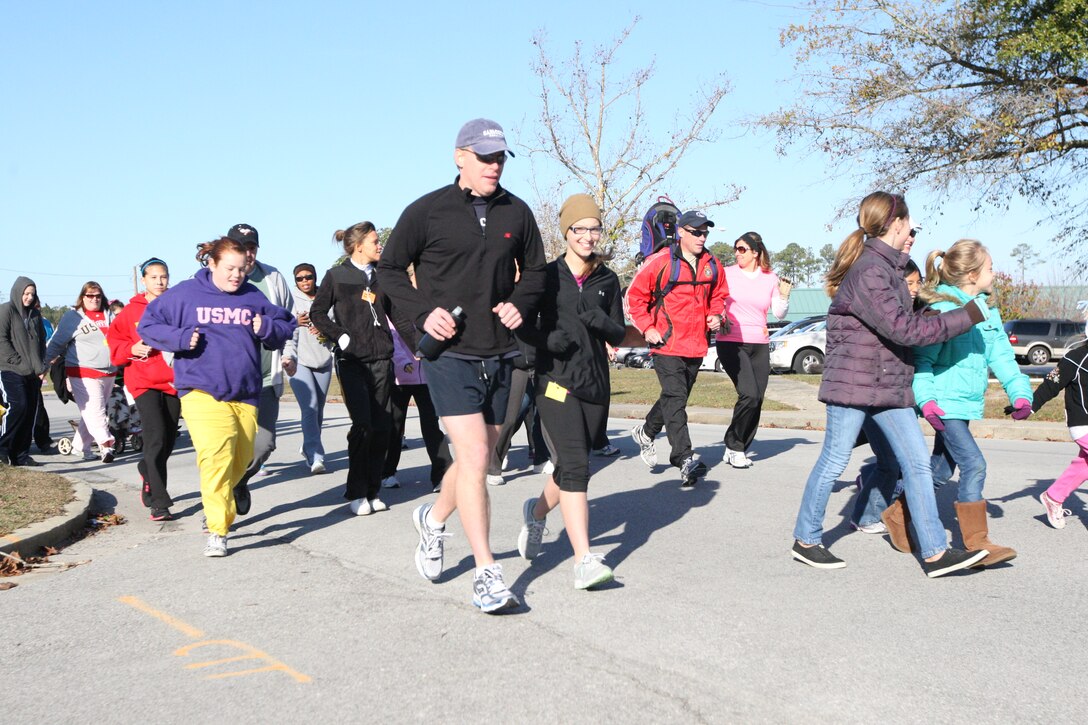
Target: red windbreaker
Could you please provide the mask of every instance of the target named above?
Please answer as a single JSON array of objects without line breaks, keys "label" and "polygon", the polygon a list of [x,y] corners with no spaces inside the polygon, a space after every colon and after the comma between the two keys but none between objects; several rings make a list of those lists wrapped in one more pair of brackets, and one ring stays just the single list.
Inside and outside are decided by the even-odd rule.
[{"label": "red windbreaker", "polygon": [[[706,249],[697,260],[697,270],[681,257],[677,282],[655,310],[654,293],[667,285],[671,271],[672,257],[668,247],[647,258],[629,286],[625,300],[632,323],[644,336],[649,328],[657,329],[665,341],[661,347],[651,348],[651,353],[683,357],[705,357],[708,347],[706,317],[711,314],[719,315],[723,312],[728,290],[723,265]],[[712,264],[717,266],[717,280],[714,279]]]},{"label": "red windbreaker", "polygon": [[136,329],[149,303],[142,293],[133,296],[128,303],[114,319],[108,330],[107,339],[110,350],[111,364],[125,368],[124,375],[125,384],[134,399],[148,390],[159,390],[172,395],[178,395],[173,384],[174,378],[173,370],[165,361],[160,351],[152,350],[147,359],[133,359],[131,351],[133,345],[142,341]]}]

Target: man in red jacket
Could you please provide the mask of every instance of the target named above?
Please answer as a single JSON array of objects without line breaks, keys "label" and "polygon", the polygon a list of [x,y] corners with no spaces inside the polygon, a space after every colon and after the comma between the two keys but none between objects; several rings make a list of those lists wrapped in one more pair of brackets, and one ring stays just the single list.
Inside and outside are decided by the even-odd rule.
[{"label": "man in red jacket", "polygon": [[719,329],[728,290],[722,265],[705,247],[712,222],[700,210],[684,212],[678,219],[678,242],[648,257],[628,288],[626,300],[632,321],[650,346],[662,392],[643,423],[632,429],[631,435],[639,445],[642,460],[652,468],[658,463],[654,438],[664,426],[671,448],[670,463],[681,469],[682,487],[689,488],[707,472],[706,466],[693,451],[687,427],[686,404],[708,346],[707,333]]}]

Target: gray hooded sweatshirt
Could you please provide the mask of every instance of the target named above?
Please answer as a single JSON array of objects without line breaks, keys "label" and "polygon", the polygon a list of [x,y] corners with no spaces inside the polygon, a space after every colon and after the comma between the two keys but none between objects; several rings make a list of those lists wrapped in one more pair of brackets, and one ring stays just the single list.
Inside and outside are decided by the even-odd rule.
[{"label": "gray hooded sweatshirt", "polygon": [[26,376],[43,374],[48,367],[45,362],[45,334],[40,312],[32,306],[28,308],[23,305],[22,296],[27,287],[36,285],[29,277],[20,276],[16,280],[11,290],[9,302],[0,305],[0,371],[7,371]]}]

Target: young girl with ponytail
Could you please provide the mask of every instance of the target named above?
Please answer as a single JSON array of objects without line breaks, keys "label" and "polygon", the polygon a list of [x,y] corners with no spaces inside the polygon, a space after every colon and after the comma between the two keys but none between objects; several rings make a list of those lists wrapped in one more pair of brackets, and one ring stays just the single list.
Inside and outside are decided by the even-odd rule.
[{"label": "young girl with ponytail", "polygon": [[863,423],[869,418],[883,431],[898,459],[921,550],[924,571],[931,579],[970,566],[988,554],[984,551],[973,554],[948,548],[944,529],[938,517],[928,451],[914,412],[912,346],[936,343],[961,334],[986,318],[984,305],[974,299],[960,309],[934,316],[916,314],[902,273],[909,257],[902,251],[913,229],[904,197],[876,191],[862,200],[857,220],[859,226],[841,245],[827,277],[826,289],[832,300],[828,315],[825,369],[818,399],[827,404],[826,432],[821,454],[807,481],[794,531],[793,558],[811,566],[826,569],[842,568],[846,564],[822,546],[823,521],[832,486],[846,468]]}]

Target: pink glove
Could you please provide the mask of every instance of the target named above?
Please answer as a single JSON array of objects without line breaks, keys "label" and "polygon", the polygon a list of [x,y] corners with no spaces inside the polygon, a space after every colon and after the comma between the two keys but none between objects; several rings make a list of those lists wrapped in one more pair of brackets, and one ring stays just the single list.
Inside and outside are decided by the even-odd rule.
[{"label": "pink glove", "polygon": [[945,428],[941,416],[945,415],[945,411],[938,407],[935,401],[929,401],[922,406],[922,412],[924,417],[929,423],[935,431],[943,431]]},{"label": "pink glove", "polygon": [[1020,398],[1015,401],[1011,415],[1014,420],[1026,420],[1032,413],[1032,402],[1024,398]]}]

